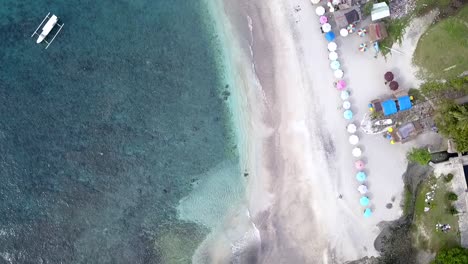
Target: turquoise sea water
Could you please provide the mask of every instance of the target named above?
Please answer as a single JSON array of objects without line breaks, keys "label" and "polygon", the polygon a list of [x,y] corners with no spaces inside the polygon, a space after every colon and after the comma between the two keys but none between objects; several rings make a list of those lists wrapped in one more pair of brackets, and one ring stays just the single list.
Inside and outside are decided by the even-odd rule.
[{"label": "turquoise sea water", "polygon": [[[14,263],[188,263],[195,249],[209,231],[206,226],[178,219],[176,208],[182,198],[189,196],[193,188],[221,164],[229,164],[231,172],[222,177],[239,177],[238,163],[231,137],[225,101],[231,88],[223,79],[217,35],[207,18],[206,8],[200,0],[55,1],[30,1],[2,0],[0,13],[0,92],[0,263],[5,260]],[[57,14],[65,25],[53,44],[46,51],[29,36],[49,11]],[[239,184],[235,179],[230,184]]]}]

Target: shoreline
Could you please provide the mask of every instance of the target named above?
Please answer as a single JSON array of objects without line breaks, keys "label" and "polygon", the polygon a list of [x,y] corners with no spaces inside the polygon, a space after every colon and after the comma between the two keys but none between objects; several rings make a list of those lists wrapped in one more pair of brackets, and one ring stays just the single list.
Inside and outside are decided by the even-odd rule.
[{"label": "shoreline", "polygon": [[[337,91],[331,86],[335,80],[329,67],[327,43],[320,32],[315,9],[308,0],[295,0],[285,3],[278,1],[265,3],[238,2],[234,3],[225,1],[212,10],[221,18],[218,28],[228,42],[223,48],[234,77],[233,93],[229,101],[237,136],[241,169],[248,170],[245,200],[227,215],[217,229],[213,230],[194,255],[194,264],[209,260],[213,263],[223,263],[228,260],[236,264],[252,258],[259,263],[272,263],[288,261],[292,263],[341,263],[379,254],[373,245],[381,230],[378,223],[398,219],[402,213],[399,207],[403,186],[402,176],[406,168],[405,152],[411,145],[391,145],[381,137],[359,134],[369,176],[370,196],[374,215],[369,219],[363,219],[354,173],[354,165],[345,129],[347,123],[337,109],[341,102]],[[339,53],[353,96],[352,104],[357,124],[367,110],[367,102],[387,92],[382,84],[384,71],[391,70],[398,74],[402,85],[408,88],[418,83],[410,57],[395,55],[386,61],[382,58],[375,59],[358,52],[355,46],[361,40],[355,36],[338,39]],[[410,54],[419,37],[409,30],[401,49]],[[299,4],[303,9],[294,13],[294,7]],[[394,205],[392,209],[385,209],[387,203]],[[344,199],[336,198],[343,193]]]}]

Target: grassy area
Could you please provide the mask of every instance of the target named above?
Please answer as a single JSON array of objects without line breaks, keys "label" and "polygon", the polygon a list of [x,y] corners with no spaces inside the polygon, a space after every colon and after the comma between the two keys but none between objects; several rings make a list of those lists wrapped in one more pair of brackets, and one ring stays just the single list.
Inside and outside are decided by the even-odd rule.
[{"label": "grassy area", "polygon": [[416,15],[422,15],[435,8],[440,8],[438,9],[442,10],[446,8],[450,5],[451,1],[452,0],[417,0],[416,2],[415,9],[414,11]]},{"label": "grassy area", "polygon": [[465,6],[457,15],[443,20],[432,26],[428,30],[419,41],[413,57],[414,63],[423,69],[422,75],[429,79],[447,79],[456,77],[468,69],[468,37],[468,6]]},{"label": "grassy area", "polygon": [[[443,177],[436,178],[431,176],[431,179],[424,182],[416,199],[415,210],[415,216],[413,224],[414,228],[414,235],[416,246],[433,252],[437,252],[442,248],[457,246],[460,242],[457,217],[449,213],[450,203],[447,198],[448,190],[448,183],[444,182]],[[452,227],[449,232],[445,233],[441,231],[437,231],[435,227],[437,223],[448,224]],[[434,198],[429,205],[425,202],[426,193],[432,192],[431,186],[436,186]],[[424,212],[425,206],[430,208],[429,212]]]}]

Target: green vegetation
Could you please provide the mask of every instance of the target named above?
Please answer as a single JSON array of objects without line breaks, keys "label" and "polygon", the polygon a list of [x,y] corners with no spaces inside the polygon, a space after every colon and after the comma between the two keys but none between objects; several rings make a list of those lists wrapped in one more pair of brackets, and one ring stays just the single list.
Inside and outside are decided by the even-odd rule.
[{"label": "green vegetation", "polygon": [[[468,6],[466,6],[455,16],[449,17],[431,26],[427,31],[420,39],[416,48],[413,59],[415,64],[421,67],[423,76],[432,79],[450,79],[458,76],[468,68],[468,38],[466,37],[468,34]],[[435,0],[425,0],[423,1],[438,3],[447,1]]]},{"label": "green vegetation", "polygon": [[[445,102],[438,108],[436,114],[435,121],[440,133],[446,137],[452,139],[456,143],[456,147],[457,151],[462,152],[468,152],[468,105],[459,105],[452,102]],[[416,159],[420,156],[415,156]]]},{"label": "green vegetation", "polygon": [[443,178],[446,183],[450,182],[453,178],[454,176],[454,175],[450,173],[445,176]]},{"label": "green vegetation", "polygon": [[436,257],[432,264],[463,264],[468,263],[468,249],[463,248],[459,247],[456,247],[448,249],[441,250],[441,251],[437,253]]},{"label": "green vegetation", "polygon": [[[422,183],[420,190],[417,195],[415,207],[415,216],[413,224],[414,230],[414,237],[415,243],[418,247],[432,252],[436,252],[444,248],[457,246],[459,245],[458,224],[458,217],[451,212],[453,206],[447,198],[448,187],[445,183],[442,177],[438,178],[432,177],[430,179]],[[445,232],[436,229],[436,224],[449,224],[451,227],[451,231]],[[433,199],[429,200],[430,205],[426,201],[428,192]],[[425,208],[431,208],[426,213],[424,210]]]},{"label": "green vegetation", "polygon": [[388,34],[388,37],[384,39],[379,43],[382,47],[381,51],[384,56],[390,53],[390,49],[393,45],[395,43],[401,44],[406,28],[410,21],[410,17],[402,17],[404,18],[395,19],[391,19],[386,21],[387,30]]},{"label": "green vegetation", "polygon": [[456,93],[460,96],[467,95],[468,93],[468,75],[463,77],[459,77],[450,79],[444,82],[436,81],[430,81],[426,82],[420,86],[420,90],[423,95],[429,98],[451,98],[450,94]]},{"label": "green vegetation", "polygon": [[374,4],[373,1],[370,1],[366,3],[363,8],[363,12],[364,16],[370,16],[371,14],[372,9]]},{"label": "green vegetation", "polygon": [[450,4],[451,0],[416,0],[416,4],[415,9],[414,11],[417,16],[422,15],[426,13],[435,8],[443,9],[447,8]]},{"label": "green vegetation", "polygon": [[408,185],[405,185],[404,192],[402,208],[403,210],[403,215],[409,215],[413,200],[413,195],[411,189]]},{"label": "green vegetation", "polygon": [[414,148],[409,152],[407,154],[407,159],[412,162],[415,162],[423,166],[428,164],[431,159],[431,155],[429,151],[427,149],[421,148]]},{"label": "green vegetation", "polygon": [[425,100],[424,96],[422,95],[420,90],[419,89],[411,88],[408,91],[408,95],[413,97],[413,101],[415,104],[421,102]]},{"label": "green vegetation", "polygon": [[448,192],[447,195],[447,199],[450,201],[455,201],[459,198],[458,197],[454,192]]}]

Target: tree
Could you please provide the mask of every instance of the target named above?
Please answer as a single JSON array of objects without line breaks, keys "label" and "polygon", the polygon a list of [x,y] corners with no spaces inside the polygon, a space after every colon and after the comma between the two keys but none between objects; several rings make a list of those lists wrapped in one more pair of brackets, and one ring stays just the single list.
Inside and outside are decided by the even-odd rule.
[{"label": "tree", "polygon": [[363,12],[364,16],[368,16],[371,15],[371,12],[373,8],[373,4],[374,5],[373,1],[370,1],[366,3],[363,8]]},{"label": "tree", "polygon": [[441,251],[437,253],[436,257],[432,264],[464,264],[468,263],[468,249],[465,249],[460,247],[456,247],[454,248],[441,250]]},{"label": "tree", "polygon": [[431,155],[427,149],[421,148],[413,148],[409,153],[408,151],[407,157],[409,161],[419,163],[417,164],[423,165],[423,166],[428,164],[428,163],[431,159]]},{"label": "tree", "polygon": [[453,102],[445,102],[437,109],[436,114],[435,121],[440,133],[447,137],[453,139],[457,146],[457,151],[462,152],[468,151],[468,104],[463,105],[459,105]]}]

